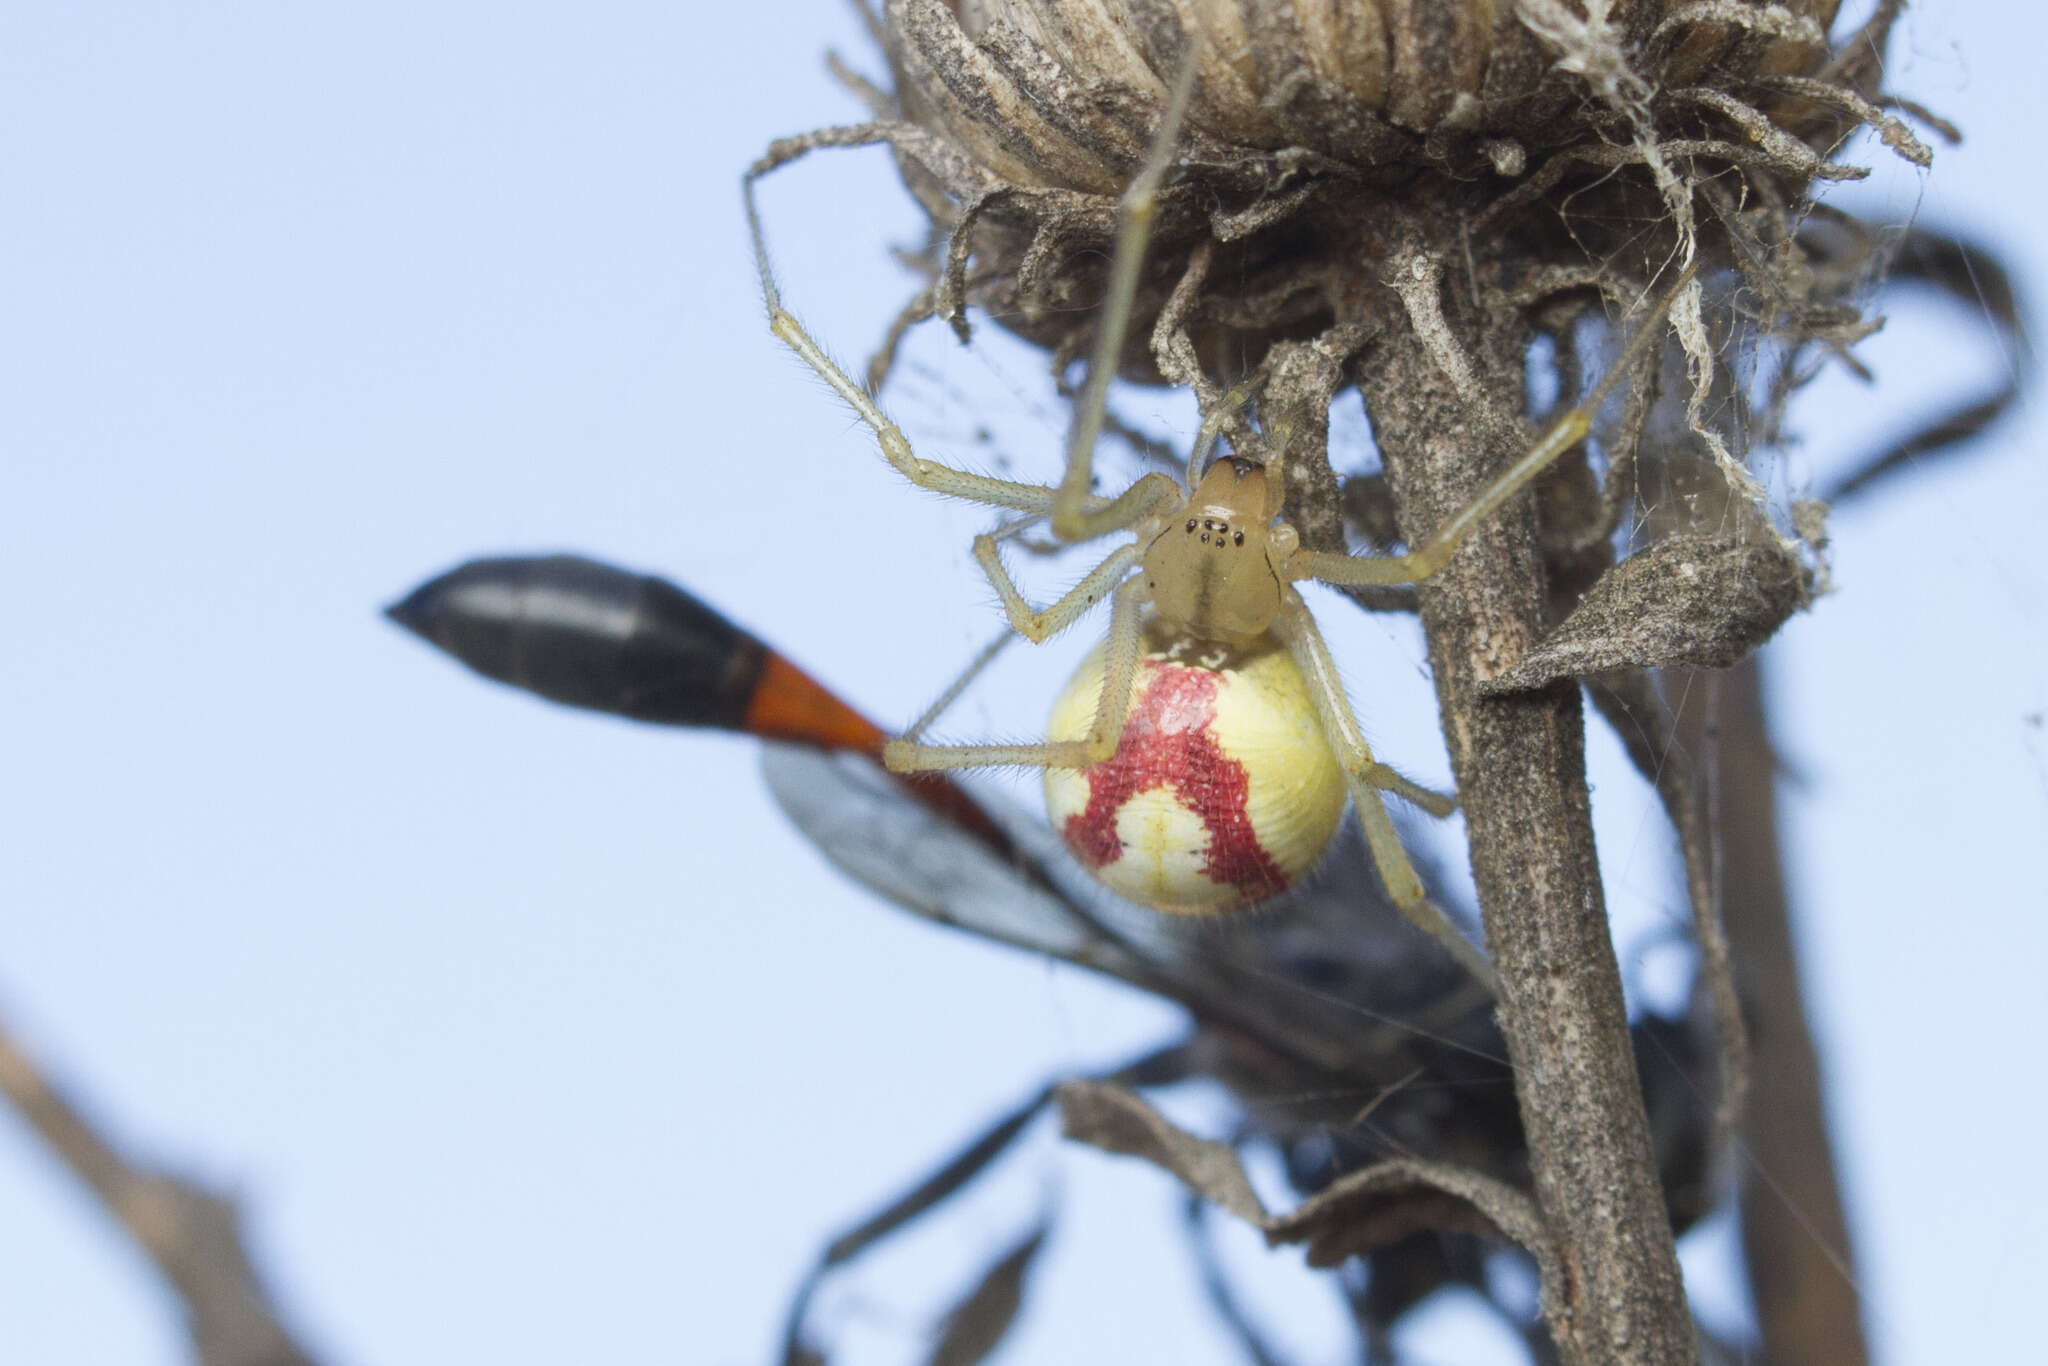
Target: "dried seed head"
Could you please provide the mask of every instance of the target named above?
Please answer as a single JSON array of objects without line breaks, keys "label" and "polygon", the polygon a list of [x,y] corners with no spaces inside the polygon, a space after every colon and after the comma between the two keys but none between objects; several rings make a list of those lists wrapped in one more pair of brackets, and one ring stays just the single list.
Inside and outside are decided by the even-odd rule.
[{"label": "dried seed head", "polygon": [[1114,193],[1131,177],[1145,149],[1148,119],[1134,125],[1129,115],[1155,113],[1184,61],[1198,65],[1188,127],[1226,149],[1307,149],[1368,172],[1410,160],[1450,165],[1454,151],[1418,145],[1432,135],[1450,135],[1468,147],[1506,138],[1549,147],[1585,134],[1574,111],[1584,87],[1558,70],[1599,78],[1618,66],[1582,38],[1603,29],[1629,50],[1652,49],[1653,75],[1664,84],[1690,85],[1739,73],[1810,72],[1827,53],[1824,32],[1837,0],[1794,0],[1790,5],[1617,0],[1598,21],[1579,19],[1555,4],[1517,5],[1510,0],[984,0],[894,0],[890,31],[907,106],[927,126],[943,127],[1003,179],[1019,185]]},{"label": "dried seed head", "polygon": [[[1257,365],[1273,341],[1310,338],[1354,317],[1362,264],[1383,258],[1399,228],[1387,208],[1431,201],[1468,228],[1561,245],[1565,260],[1628,253],[1622,277],[1648,272],[1644,263],[1705,247],[1713,260],[1733,260],[1726,227],[1685,193],[1695,179],[1719,179],[1727,201],[1796,202],[1812,178],[1845,175],[1823,156],[1856,123],[1893,124],[1870,103],[1877,72],[1852,43],[1832,53],[1825,34],[1838,0],[1172,0],[887,0],[886,35],[903,117],[934,140],[922,152],[898,143],[908,178],[953,246],[935,296],[940,314],[957,319],[968,299],[1065,359],[1086,350],[1120,194],[1142,164],[1169,86],[1187,60],[1197,68],[1178,159],[1161,198],[1152,254],[1122,367],[1129,377],[1190,383],[1192,365],[1220,382]],[[1189,351],[1176,366],[1151,332],[1193,265],[1203,275],[1169,318],[1186,331]]]},{"label": "dried seed head", "polygon": [[968,304],[1049,352],[1061,377],[1095,346],[1124,196],[1150,161],[1169,90],[1188,72],[1190,97],[1157,194],[1116,367],[1126,378],[1185,386],[1235,450],[1285,462],[1286,516],[1310,549],[1345,550],[1337,465],[1326,449],[1332,400],[1355,386],[1377,431],[1442,429],[1390,421],[1446,376],[1443,419],[1472,417],[1472,439],[1510,452],[1528,437],[1531,377],[1547,375],[1559,401],[1587,392],[1608,342],[1633,329],[1678,265],[1698,263],[1697,286],[1676,297],[1669,317],[1685,363],[1640,353],[1588,450],[1573,451],[1539,490],[1551,619],[1562,619],[1613,564],[1624,529],[1636,550],[1669,536],[1720,529],[1790,548],[1791,521],[1743,466],[1749,444],[1775,441],[1784,406],[1818,353],[1843,349],[1870,328],[1862,312],[1884,237],[1813,201],[1815,184],[1868,174],[1833,159],[1859,126],[1919,166],[1931,157],[1880,92],[1883,51],[1901,0],[1882,0],[1864,27],[1829,40],[1836,0],[884,0],[884,41],[895,79],[893,97],[868,90],[880,122],[796,139],[770,155],[777,163],[810,147],[886,140],[932,222],[931,287],[903,317],[944,316],[965,336]]}]

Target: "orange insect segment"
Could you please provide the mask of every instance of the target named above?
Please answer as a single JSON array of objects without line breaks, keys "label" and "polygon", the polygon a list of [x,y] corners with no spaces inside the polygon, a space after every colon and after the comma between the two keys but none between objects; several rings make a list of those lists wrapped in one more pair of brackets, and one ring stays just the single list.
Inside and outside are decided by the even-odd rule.
[{"label": "orange insect segment", "polygon": [[[777,652],[766,650],[739,729],[766,738],[802,741],[822,748],[862,753],[879,762],[887,734]],[[894,774],[919,800],[945,818],[975,835],[999,855],[1009,858],[1015,851],[1010,839],[968,793],[944,775],[935,773]]]},{"label": "orange insect segment", "polygon": [[824,748],[864,753],[878,759],[886,736],[880,729],[774,650],[766,651],[758,679],[749,697],[740,729],[765,738],[804,741]]},{"label": "orange insect segment", "polygon": [[[1318,863],[1343,815],[1347,796],[1343,775],[1323,735],[1306,684],[1286,649],[1270,643],[1237,652],[1203,640],[1165,638],[1155,623],[1148,633],[1119,750],[1108,762],[1086,769],[1046,769],[1045,786],[1051,819],[1073,854],[1103,882],[1130,899],[1168,912],[1228,913],[1270,898],[1297,881]],[[1048,730],[1054,742],[1086,737],[1103,683],[1104,650],[1086,659],[1056,703]]]}]

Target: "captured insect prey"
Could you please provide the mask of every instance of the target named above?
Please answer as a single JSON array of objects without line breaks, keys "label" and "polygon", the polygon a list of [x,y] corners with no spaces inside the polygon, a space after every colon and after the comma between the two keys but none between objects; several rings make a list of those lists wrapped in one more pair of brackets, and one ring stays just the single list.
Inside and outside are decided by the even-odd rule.
[{"label": "captured insect prey", "polygon": [[[1155,916],[1132,917],[1086,893],[1044,824],[935,773],[885,774],[879,763],[883,732],[767,645],[673,583],[585,558],[550,554],[473,560],[430,580],[387,610],[389,618],[488,677],[567,705],[652,723],[724,729],[800,746],[771,752],[770,785],[778,800],[825,854],[855,879],[920,915],[1106,973],[1178,1002],[1275,1056],[1297,1058],[1310,1067],[1338,1066],[1350,1050],[1330,1042],[1357,1021],[1349,1004],[1269,999],[1260,974],[1187,969],[1188,955],[1207,956],[1229,947]],[[1411,944],[1381,943],[1376,948],[1387,969],[1403,961],[1410,988],[1433,982],[1441,993],[1473,989],[1468,977]]]},{"label": "captured insect prey", "polygon": [[[1063,859],[1060,840],[1041,820],[998,798],[970,794],[941,774],[888,774],[877,762],[883,733],[769,645],[671,582],[573,555],[475,559],[427,581],[387,610],[389,618],[487,677],[566,705],[654,724],[708,727],[764,737],[764,772],[774,797],[827,858],[877,894],[922,917],[1109,975],[1187,1007],[1195,1028],[1188,1038],[1103,1076],[1144,1092],[1205,1075],[1227,1084],[1283,1159],[1291,1184],[1310,1197],[1364,1163],[1390,1156],[1456,1157],[1513,1179],[1525,1161],[1509,1066],[1486,992],[1387,903],[1360,896],[1368,855],[1356,833],[1336,839],[1325,873],[1299,887],[1284,916],[1259,917],[1225,935],[1179,918],[1122,911]],[[1635,1027],[1673,1222],[1683,1228],[1705,1210],[1705,1120],[1693,1075],[1699,1047],[1685,1024],[1649,1016]],[[989,1171],[1053,1095],[1045,1090],[914,1190],[833,1241],[791,1306],[789,1363],[822,1331],[812,1317],[822,1286]],[[1369,1251],[1353,1295],[1359,1320],[1381,1334],[1435,1290],[1453,1284],[1488,1293],[1492,1253],[1477,1236],[1428,1232],[1395,1237]]]}]

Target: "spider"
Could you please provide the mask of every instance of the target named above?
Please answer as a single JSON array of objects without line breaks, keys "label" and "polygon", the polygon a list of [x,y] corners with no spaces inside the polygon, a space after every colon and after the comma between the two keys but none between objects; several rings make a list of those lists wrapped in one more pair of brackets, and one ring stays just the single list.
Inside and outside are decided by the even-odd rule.
[{"label": "spider", "polygon": [[[933,745],[916,738],[923,723],[884,747],[884,763],[895,772],[1010,766],[1044,769],[1049,808],[1076,857],[1112,889],[1163,912],[1225,913],[1266,901],[1313,868],[1351,800],[1389,899],[1486,985],[1493,981],[1485,956],[1427,896],[1382,799],[1392,793],[1440,819],[1455,810],[1455,798],[1416,784],[1376,758],[1364,738],[1325,641],[1295,584],[1307,579],[1340,586],[1421,584],[1445,564],[1470,532],[1584,438],[1614,384],[1661,334],[1662,320],[1695,271],[1689,266],[1588,398],[1557,420],[1476,498],[1403,555],[1357,555],[1307,549],[1285,519],[1286,463],[1236,452],[1202,466],[1223,414],[1209,413],[1182,479],[1151,471],[1111,498],[1091,492],[1093,452],[1129,319],[1158,192],[1172,157],[1189,86],[1184,78],[1170,97],[1146,162],[1122,196],[1103,319],[1057,486],[998,479],[922,458],[869,392],[836,364],[782,303],[754,196],[758,179],[809,147],[764,156],[744,176],[743,195],[770,332],[816,372],[872,431],[887,462],[918,488],[1023,516],[974,540],[973,552],[1017,634],[1040,644],[1108,599],[1108,636],[1064,691],[1042,744]],[[1061,546],[1128,535],[1067,593],[1041,610],[1026,601],[1003,562],[1001,543],[1042,522]],[[1224,398],[1225,412],[1246,400],[1236,391]]]}]

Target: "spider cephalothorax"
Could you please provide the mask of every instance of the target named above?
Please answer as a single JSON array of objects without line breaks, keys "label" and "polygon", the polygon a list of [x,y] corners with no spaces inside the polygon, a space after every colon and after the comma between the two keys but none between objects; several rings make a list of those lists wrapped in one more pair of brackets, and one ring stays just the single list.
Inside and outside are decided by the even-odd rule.
[{"label": "spider cephalothorax", "polygon": [[1280,610],[1285,561],[1299,543],[1291,527],[1276,521],[1279,500],[1265,468],[1253,460],[1235,457],[1217,461],[1191,492],[1183,509],[1163,515],[1157,534],[1138,529],[1145,548],[1140,569],[1153,606],[1167,622],[1199,638],[1244,645],[1268,633]]}]

